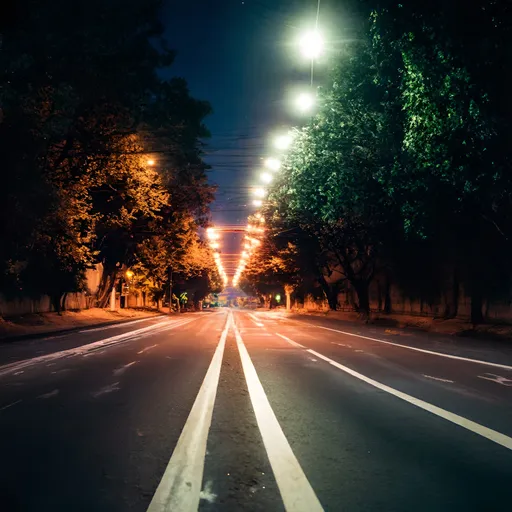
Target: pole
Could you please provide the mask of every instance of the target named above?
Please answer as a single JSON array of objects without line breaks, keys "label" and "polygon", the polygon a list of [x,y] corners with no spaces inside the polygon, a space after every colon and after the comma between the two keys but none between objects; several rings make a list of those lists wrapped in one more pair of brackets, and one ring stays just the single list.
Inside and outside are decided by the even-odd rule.
[{"label": "pole", "polygon": [[[318,0],[317,4],[317,8],[315,26],[315,33],[317,33],[318,27],[319,18],[320,6],[321,0]],[[313,87],[314,77],[314,58],[312,58],[311,61],[311,69],[310,84],[311,88]]]},{"label": "pole", "polygon": [[169,269],[169,314],[172,314],[172,305],[173,287],[173,281],[172,283],[173,277],[172,266],[170,266]]},{"label": "pole", "polygon": [[111,291],[110,304],[110,311],[115,311],[116,309],[116,292],[115,281],[114,283]]}]

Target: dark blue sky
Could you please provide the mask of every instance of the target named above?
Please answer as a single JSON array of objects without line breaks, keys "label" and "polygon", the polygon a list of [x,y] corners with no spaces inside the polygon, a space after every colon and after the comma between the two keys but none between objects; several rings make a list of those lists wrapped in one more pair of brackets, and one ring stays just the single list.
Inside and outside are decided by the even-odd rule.
[{"label": "dark blue sky", "polygon": [[[261,167],[261,159],[272,154],[270,140],[271,134],[287,126],[300,123],[301,119],[292,116],[288,101],[292,88],[307,87],[309,79],[309,65],[300,59],[294,43],[304,28],[312,28],[316,13],[317,0],[168,0],[162,17],[169,46],[178,52],[172,73],[186,78],[193,96],[209,101],[215,113],[206,120],[213,137],[208,142],[208,161],[212,166],[211,181],[219,185],[216,203],[212,206],[214,222],[220,224],[243,224],[253,210],[250,206],[249,186],[258,184],[258,171]],[[323,0],[319,24],[334,33],[340,29],[332,20],[348,18],[340,11],[341,0]],[[229,250],[239,250],[234,239]]]}]

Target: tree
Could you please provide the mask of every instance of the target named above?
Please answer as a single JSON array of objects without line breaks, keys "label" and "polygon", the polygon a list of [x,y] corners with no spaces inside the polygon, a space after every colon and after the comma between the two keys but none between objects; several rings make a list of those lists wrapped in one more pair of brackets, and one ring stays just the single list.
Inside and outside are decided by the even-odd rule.
[{"label": "tree", "polygon": [[[381,3],[372,16],[372,29],[374,45],[380,56],[387,55],[385,61],[393,62],[401,73],[385,68],[381,76],[394,92],[394,100],[403,110],[403,149],[389,181],[391,193],[400,196],[406,231],[413,245],[424,245],[437,262],[432,279],[444,274],[439,269],[449,267],[454,285],[453,297],[458,295],[458,281],[462,280],[471,294],[472,309],[471,316],[474,323],[482,321],[482,300],[507,291],[510,274],[504,255],[509,251],[510,199],[511,186],[510,159],[505,141],[511,137],[507,119],[512,105],[507,90],[511,73],[502,74],[503,65],[512,55],[509,33],[512,26],[512,14],[507,6],[493,1],[467,4],[462,12],[452,3],[435,1],[425,5]],[[456,299],[450,314],[457,312]]]},{"label": "tree", "polygon": [[375,274],[385,241],[392,238],[397,227],[395,205],[385,190],[383,177],[389,164],[393,161],[393,144],[388,127],[389,121],[383,103],[384,91],[375,80],[376,71],[369,45],[363,44],[354,47],[334,74],[332,86],[321,94],[319,111],[308,126],[297,133],[278,180],[269,195],[278,215],[305,235],[305,245],[317,256],[318,279],[325,291],[332,309],[336,309],[336,298],[327,292],[326,278],[337,272],[354,287],[358,296],[358,309],[366,317],[369,313],[368,287]]},{"label": "tree", "polygon": [[[146,240],[170,227],[176,218],[193,217],[195,225],[205,225],[214,188],[208,186],[200,139],[209,135],[202,121],[211,111],[208,103],[192,98],[183,79],[162,80],[158,72],[172,63],[174,53],[166,48],[159,17],[160,1],[118,0],[67,3],[62,1],[23,0],[11,6],[7,23],[0,26],[2,39],[1,68],[3,86],[0,95],[0,163],[11,170],[6,187],[0,190],[0,211],[4,220],[0,235],[7,242],[0,250],[0,288],[13,293],[52,294],[57,305],[59,293],[81,290],[85,269],[101,262],[104,272],[97,303],[104,305],[121,269],[138,261],[138,250]],[[154,167],[148,165],[148,158],[158,161]]]}]

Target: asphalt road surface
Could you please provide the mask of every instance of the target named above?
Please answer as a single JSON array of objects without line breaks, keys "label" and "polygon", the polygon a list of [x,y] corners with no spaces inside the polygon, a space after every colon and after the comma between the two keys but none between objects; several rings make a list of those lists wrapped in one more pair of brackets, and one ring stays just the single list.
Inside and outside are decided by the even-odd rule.
[{"label": "asphalt road surface", "polygon": [[349,324],[319,317],[288,316],[282,312],[224,310],[154,318],[45,338],[0,345],[0,511],[15,511],[241,511],[503,511],[512,510],[512,347],[504,343],[489,343]]}]

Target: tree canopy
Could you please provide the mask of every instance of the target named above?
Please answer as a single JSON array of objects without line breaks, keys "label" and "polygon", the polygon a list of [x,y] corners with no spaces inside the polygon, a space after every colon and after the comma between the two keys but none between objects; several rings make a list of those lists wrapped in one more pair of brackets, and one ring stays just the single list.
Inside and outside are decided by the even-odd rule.
[{"label": "tree canopy", "polygon": [[215,190],[207,183],[207,166],[202,159],[202,138],[209,136],[203,120],[211,111],[209,103],[192,98],[182,78],[165,79],[175,54],[167,48],[158,16],[161,1],[119,0],[66,2],[37,0],[22,0],[9,3],[1,22],[0,163],[3,169],[4,186],[0,187],[0,214],[3,220],[0,229],[0,288],[4,294],[51,295],[57,307],[63,292],[83,290],[85,270],[101,262],[104,272],[97,300],[99,305],[105,304],[110,289],[123,267],[141,264],[159,283],[163,283],[164,267],[173,266],[184,275],[200,274],[212,268],[196,253],[208,250],[201,245],[196,229],[208,222],[208,206]]},{"label": "tree canopy", "polygon": [[[271,188],[265,214],[270,233],[284,231],[297,249],[295,259],[303,278],[310,276],[320,282],[332,308],[336,308],[338,289],[349,286],[357,295],[356,307],[366,316],[369,311],[368,287],[376,275],[386,276],[410,296],[420,296],[431,304],[439,300],[443,287],[461,285],[471,298],[473,322],[483,321],[482,302],[510,294],[510,267],[507,256],[510,249],[512,177],[507,141],[510,137],[510,71],[504,64],[512,55],[512,12],[502,3],[490,1],[455,9],[453,3],[436,1],[427,3],[368,2],[366,27],[356,42],[345,44],[334,65],[329,83],[317,91],[317,112],[303,128],[294,130],[294,139]],[[256,272],[245,277],[254,281],[264,278]],[[287,249],[274,244],[276,258]],[[446,315],[457,314],[456,299]],[[308,266],[298,256],[308,254]]]}]

